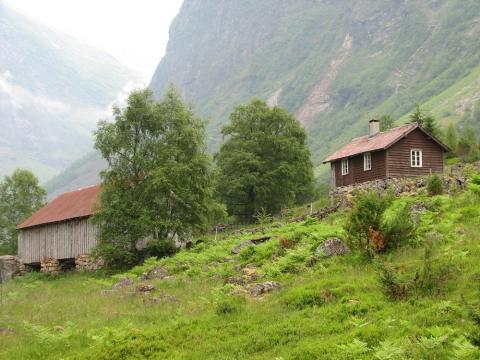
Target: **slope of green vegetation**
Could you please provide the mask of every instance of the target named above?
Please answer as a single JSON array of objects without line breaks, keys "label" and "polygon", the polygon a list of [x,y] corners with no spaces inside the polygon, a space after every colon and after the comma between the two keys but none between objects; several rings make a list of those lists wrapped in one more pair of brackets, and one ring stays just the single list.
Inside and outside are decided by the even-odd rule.
[{"label": "slope of green vegetation", "polygon": [[[398,249],[378,257],[392,269],[397,282],[408,284],[429,283],[425,291],[410,292],[400,300],[391,300],[380,280],[379,261],[372,261],[357,253],[331,258],[315,255],[316,247],[330,237],[347,238],[343,225],[346,219],[345,211],[334,213],[322,221],[312,218],[299,222],[289,223],[284,219],[252,229],[242,229],[203,237],[192,249],[179,251],[175,256],[156,261],[152,259],[126,273],[113,276],[71,273],[53,279],[33,273],[1,286],[0,357],[8,359],[53,358],[90,359],[141,359],[145,358],[174,359],[478,359],[480,355],[480,270],[478,260],[480,253],[480,211],[478,194],[468,191],[457,195],[419,196],[396,199],[391,207],[407,202],[422,209],[415,237]],[[278,281],[282,287],[256,298],[234,280],[251,276],[253,267],[260,277],[250,282]],[[154,292],[142,294],[135,290],[141,275],[159,266],[168,271],[169,277],[148,281],[155,286]],[[269,240],[257,245],[246,246],[235,255],[230,251],[241,242],[261,236],[272,236]],[[112,288],[113,284],[126,276],[134,279],[135,284],[122,288]]]}]

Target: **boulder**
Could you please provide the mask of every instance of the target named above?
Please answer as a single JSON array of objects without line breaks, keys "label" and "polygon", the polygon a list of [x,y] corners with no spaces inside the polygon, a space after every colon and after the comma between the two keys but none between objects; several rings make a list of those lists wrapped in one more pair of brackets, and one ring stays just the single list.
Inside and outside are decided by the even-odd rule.
[{"label": "boulder", "polygon": [[241,252],[241,250],[254,244],[251,240],[248,240],[244,241],[238,245],[232,248],[231,253],[235,255]]},{"label": "boulder", "polygon": [[156,288],[153,285],[144,283],[140,283],[136,288],[137,291],[140,292],[146,293],[147,292],[153,291]]},{"label": "boulder", "polygon": [[167,269],[161,266],[157,266],[157,267],[142,275],[142,280],[162,279],[166,278],[169,274]]},{"label": "boulder", "polygon": [[15,276],[25,273],[25,267],[19,258],[19,257],[11,255],[0,256],[0,282],[6,282],[10,280]]},{"label": "boulder", "polygon": [[133,285],[134,283],[135,282],[131,279],[127,277],[124,277],[117,283],[112,286],[115,288],[122,288]]},{"label": "boulder", "polygon": [[279,282],[271,281],[265,281],[267,282],[259,283],[255,284],[249,287],[248,288],[249,291],[251,295],[256,297],[269,292],[273,291],[273,290],[281,287],[281,285]]},{"label": "boulder", "polygon": [[317,256],[318,255],[329,257],[334,256],[339,256],[351,253],[351,251],[349,247],[343,243],[343,241],[337,238],[330,238],[323,242],[322,244],[318,246],[315,252]]}]

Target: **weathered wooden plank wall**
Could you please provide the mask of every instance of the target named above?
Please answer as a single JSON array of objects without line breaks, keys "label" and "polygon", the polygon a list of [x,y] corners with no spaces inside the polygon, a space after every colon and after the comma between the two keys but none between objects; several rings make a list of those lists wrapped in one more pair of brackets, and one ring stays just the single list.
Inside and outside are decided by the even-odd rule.
[{"label": "weathered wooden plank wall", "polygon": [[30,263],[39,262],[46,257],[52,257],[58,259],[63,259],[74,258],[79,255],[88,253],[94,247],[96,243],[97,228],[89,220],[89,218],[82,218],[28,228],[21,229],[19,233],[18,242],[18,254],[24,263]]}]

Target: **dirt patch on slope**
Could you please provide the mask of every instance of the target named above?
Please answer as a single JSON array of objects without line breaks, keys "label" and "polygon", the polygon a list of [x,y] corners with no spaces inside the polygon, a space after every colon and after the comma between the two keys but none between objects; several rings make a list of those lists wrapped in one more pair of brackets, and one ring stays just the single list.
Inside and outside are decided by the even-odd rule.
[{"label": "dirt patch on slope", "polygon": [[305,102],[301,106],[297,112],[297,117],[304,127],[308,127],[311,123],[316,115],[326,110],[330,107],[330,100],[329,91],[333,82],[336,78],[340,69],[350,55],[352,46],[352,37],[348,34],[347,34],[341,46],[330,63],[329,69],[320,80],[316,83]]}]

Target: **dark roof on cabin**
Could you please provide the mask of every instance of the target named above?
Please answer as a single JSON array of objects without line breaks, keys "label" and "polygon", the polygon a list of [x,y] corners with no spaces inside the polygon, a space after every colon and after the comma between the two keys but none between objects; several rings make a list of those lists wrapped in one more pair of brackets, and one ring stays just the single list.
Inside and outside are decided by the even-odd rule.
[{"label": "dark roof on cabin", "polygon": [[92,215],[96,205],[99,201],[100,187],[99,185],[95,185],[64,193],[60,195],[37,211],[29,218],[19,225],[17,228],[22,229],[55,222],[84,217]]},{"label": "dark roof on cabin", "polygon": [[437,139],[428,133],[421,127],[417,124],[407,124],[402,126],[390,129],[372,136],[364,136],[354,139],[335,152],[324,160],[323,163],[331,162],[343,158],[361,154],[367,152],[382,150],[384,150],[388,148],[416,129],[418,129],[422,131],[446,151],[449,151],[448,147],[443,144]]}]

